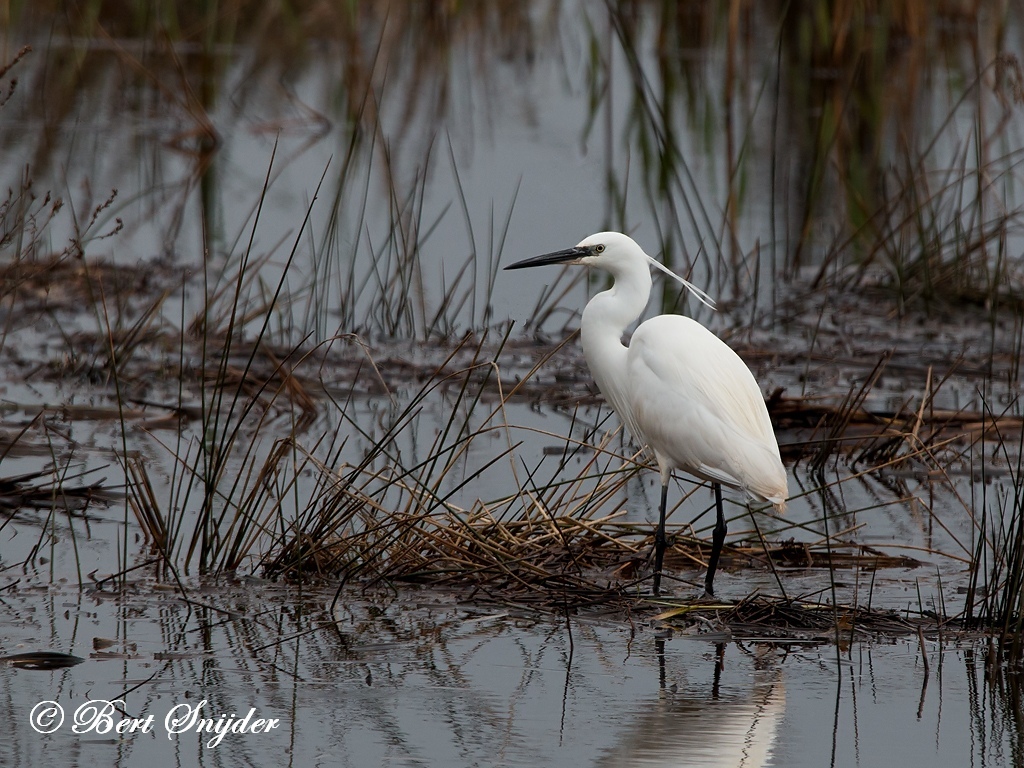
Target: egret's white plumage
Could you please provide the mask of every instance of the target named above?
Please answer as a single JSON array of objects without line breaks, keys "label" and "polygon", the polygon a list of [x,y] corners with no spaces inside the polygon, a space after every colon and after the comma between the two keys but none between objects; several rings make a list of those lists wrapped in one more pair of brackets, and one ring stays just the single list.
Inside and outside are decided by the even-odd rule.
[{"label": "egret's white plumage", "polygon": [[696,321],[680,315],[661,315],[647,320],[636,329],[628,346],[621,342],[624,332],[645,310],[652,285],[650,268],[652,264],[679,280],[706,304],[708,296],[649,257],[628,235],[604,231],[584,239],[577,247],[517,262],[506,269],[574,262],[607,270],[615,278],[612,287],[594,296],[582,311],[581,334],[584,356],[599,388],[636,440],[654,453],[662,478],[662,500],[656,551],[655,590],[657,594],[664,546],[664,523],[667,486],[672,469],[680,469],[715,484],[718,519],[705,589],[711,595],[714,573],[725,532],[719,484],[741,489],[754,500],[772,502],[781,512],[788,494],[787,478],[762,394],[748,367],[730,347]]},{"label": "egret's white plumage", "polygon": [[680,315],[661,315],[642,324],[632,338],[627,355],[628,391],[636,393],[623,408],[632,407],[631,423],[637,440],[651,447],[663,472],[675,467],[707,480],[742,489],[754,499],[783,506],[787,493],[786,477],[771,423],[756,381],[744,363],[725,343],[698,322]]}]

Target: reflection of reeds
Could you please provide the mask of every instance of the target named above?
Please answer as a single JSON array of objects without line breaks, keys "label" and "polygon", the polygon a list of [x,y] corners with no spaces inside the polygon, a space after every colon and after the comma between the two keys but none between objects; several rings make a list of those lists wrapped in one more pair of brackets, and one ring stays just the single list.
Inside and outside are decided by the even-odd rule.
[{"label": "reflection of reeds", "polygon": [[985,745],[989,740],[993,743],[1010,737],[1008,749],[991,751],[991,755],[998,755],[996,762],[1002,761],[1004,755],[1008,755],[1011,762],[1020,762],[1024,757],[1021,740],[1024,730],[1024,681],[1020,673],[1020,656],[1006,656],[998,646],[997,642],[990,638],[985,643],[966,650],[964,654],[964,662],[969,693],[971,730],[977,740],[971,743]]},{"label": "reflection of reeds", "polygon": [[[1011,435],[1002,435],[994,459],[1003,461],[1010,471],[1010,482],[1001,489],[990,492],[984,479],[989,469],[985,450],[980,452],[981,466],[977,468],[983,479],[979,514],[975,524],[975,542],[968,589],[965,616],[967,623],[995,631],[1000,642],[1000,651],[1005,652],[1009,660],[1019,664],[1024,657],[1024,462],[1024,433],[1015,437]],[[990,418],[994,430],[999,431],[999,419],[994,414]]]},{"label": "reflection of reeds", "polygon": [[[182,149],[208,151],[217,144],[217,134],[209,116],[224,93],[241,105],[261,87],[261,75],[301,106],[301,100],[287,89],[298,72],[324,66],[323,45],[333,50],[328,99],[338,105],[358,135],[377,139],[382,89],[402,82],[400,124],[411,130],[418,114],[431,121],[457,104],[463,93],[451,79],[451,58],[464,50],[477,76],[489,76],[484,64],[499,56],[526,60],[536,48],[538,31],[527,3],[478,4],[361,2],[356,4],[325,3],[314,0],[259,2],[252,0],[208,7],[186,2],[162,3],[157,10],[134,0],[113,3],[87,0],[69,5],[46,0],[14,9],[10,23],[20,35],[33,36],[40,30],[51,39],[52,68],[41,70],[29,88],[47,94],[49,130],[75,107],[75,95],[88,89],[119,101],[123,93],[146,84],[154,101],[166,103],[189,121],[171,140]],[[104,88],[104,78],[115,78],[117,87]],[[44,141],[42,153],[53,147]],[[153,106],[144,99],[141,108]]]},{"label": "reflection of reeds", "polygon": [[[591,36],[586,75],[591,113],[581,131],[588,138],[607,112],[605,151],[609,227],[633,228],[637,198],[658,232],[660,251],[671,261],[683,250],[706,266],[721,289],[746,297],[771,273],[815,265],[821,282],[847,289],[880,273],[899,301],[1021,301],[1008,246],[1019,224],[1017,211],[999,205],[1016,199],[1012,181],[1020,157],[1004,145],[1021,92],[1021,68],[1004,50],[1003,9],[992,4],[804,0],[779,7],[749,3],[668,5],[625,1],[586,11]],[[174,2],[154,12],[123,3],[81,2],[57,18],[48,65],[33,69],[29,90],[47,97],[27,104],[46,123],[33,165],[47,167],[55,150],[51,140],[83,91],[97,104],[136,87],[183,118],[171,144],[194,155],[211,233],[218,205],[209,160],[217,141],[210,117],[226,93],[238,111],[261,83],[272,82],[305,119],[315,113],[316,135],[333,116],[301,104],[288,85],[314,66],[335,68],[326,102],[337,108],[344,149],[342,179],[354,180],[357,157],[375,153],[374,171],[382,176],[396,229],[359,246],[363,264],[382,262],[384,272],[364,271],[347,286],[368,286],[385,293],[390,311],[377,324],[405,334],[415,313],[419,333],[443,333],[452,310],[481,296],[445,285],[442,317],[423,306],[416,272],[417,248],[437,222],[422,219],[422,191],[436,137],[460,112],[462,67],[484,82],[507,59],[527,68],[543,42],[550,48],[559,10],[544,18],[529,4],[359,3],[353,7],[304,2],[236,3],[212,11]],[[932,116],[931,87],[947,72],[964,83],[946,115]],[[11,24],[26,36],[54,11],[44,2],[18,9]],[[622,52],[632,88],[613,105],[611,87],[616,48]],[[339,242],[324,243],[317,266],[355,261]],[[456,282],[476,270],[493,272],[474,241]],[[768,230],[751,239],[744,221],[761,222],[766,204]],[[960,136],[964,122],[972,124],[971,136]],[[362,238],[362,214],[352,228]]]},{"label": "reflection of reeds", "polygon": [[[689,248],[691,265],[705,259],[720,288],[744,297],[757,292],[764,271],[796,274],[808,264],[818,268],[816,288],[848,290],[883,279],[898,302],[1010,304],[1019,317],[1022,287],[1007,244],[1020,236],[1021,215],[1014,181],[1021,158],[1013,119],[1021,99],[1021,68],[1015,57],[1005,54],[1001,11],[983,4],[861,1],[837,4],[808,0],[775,7],[738,2],[709,7],[611,3],[608,14],[632,80],[623,137],[607,137],[609,144],[640,168],[643,192],[666,258]],[[948,69],[966,84],[949,96],[949,114],[932,117],[932,90],[922,84],[940,79]],[[772,226],[767,248],[741,234],[750,215]],[[610,187],[622,196],[631,181],[609,150]],[[609,89],[595,86],[593,125],[600,109],[613,113]],[[611,60],[606,53],[593,68],[597,83],[610,80]],[[596,51],[606,46],[600,32],[593,33]],[[961,52],[967,39],[974,44],[975,57]],[[960,125],[971,123],[973,135],[962,138]],[[770,187],[750,184],[754,178],[770,180]],[[699,179],[695,166],[713,164]],[[634,221],[611,222],[628,228]]]}]

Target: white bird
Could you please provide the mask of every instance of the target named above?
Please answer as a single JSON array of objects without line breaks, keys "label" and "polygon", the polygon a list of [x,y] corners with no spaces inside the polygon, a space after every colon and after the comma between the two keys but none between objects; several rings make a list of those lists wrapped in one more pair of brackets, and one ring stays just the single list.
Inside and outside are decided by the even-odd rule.
[{"label": "white bird", "polygon": [[722,506],[721,484],[741,490],[755,501],[772,503],[781,513],[788,495],[787,478],[763,396],[749,368],[731,348],[700,323],[681,315],[660,315],[641,323],[626,346],[621,340],[626,330],[646,309],[652,285],[650,264],[672,276],[710,307],[708,296],[646,254],[629,236],[615,232],[603,232],[589,236],[575,247],[512,263],[505,270],[556,264],[580,264],[606,270],[615,278],[611,288],[595,295],[587,304],[581,317],[581,338],[584,355],[597,386],[638,443],[651,449],[657,462],[662,483],[659,522],[655,541],[654,594],[659,594],[664,551],[666,547],[665,525],[668,484],[673,469],[680,469],[714,485],[717,515],[705,584],[706,595],[713,596],[713,581],[727,529]]}]

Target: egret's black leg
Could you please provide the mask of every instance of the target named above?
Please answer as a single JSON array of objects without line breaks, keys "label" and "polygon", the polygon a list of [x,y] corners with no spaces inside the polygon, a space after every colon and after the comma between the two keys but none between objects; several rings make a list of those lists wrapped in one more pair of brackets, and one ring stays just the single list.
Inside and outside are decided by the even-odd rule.
[{"label": "egret's black leg", "polygon": [[714,487],[717,516],[716,525],[713,532],[712,543],[712,548],[705,583],[706,596],[714,597],[713,586],[713,581],[723,547],[727,529],[722,503],[721,485],[715,482]]},{"label": "egret's black leg", "polygon": [[659,522],[655,539],[655,559],[653,589],[655,595],[660,594],[660,585],[664,554],[667,544],[665,528],[666,524],[666,510],[668,486],[666,482],[662,487]]}]

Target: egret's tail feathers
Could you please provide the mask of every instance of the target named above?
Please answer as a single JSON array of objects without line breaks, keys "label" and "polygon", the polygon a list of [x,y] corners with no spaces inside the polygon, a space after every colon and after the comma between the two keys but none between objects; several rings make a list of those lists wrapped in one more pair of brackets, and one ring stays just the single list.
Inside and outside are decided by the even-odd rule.
[{"label": "egret's tail feathers", "polygon": [[[788,483],[780,461],[779,468],[782,478],[776,478],[774,482],[767,481],[763,478],[754,478],[755,482],[744,482],[733,475],[718,468],[703,464],[697,469],[687,467],[688,471],[707,481],[742,490],[745,494],[756,502],[772,504],[777,512],[781,514],[785,512],[788,490]],[[662,472],[663,482],[667,482],[666,468],[670,471],[671,465],[659,457],[659,466]]]},{"label": "egret's tail feathers", "polygon": [[759,476],[753,478],[756,484],[750,491],[754,497],[773,505],[777,513],[781,514],[785,512],[787,499],[789,495],[788,480],[785,468],[779,459],[775,456],[775,467],[770,469],[766,468]]},{"label": "egret's tail feathers", "polygon": [[786,510],[786,505],[787,501],[786,497],[778,495],[774,495],[770,497],[754,492],[749,489],[745,489],[748,495],[756,502],[769,504],[773,506],[775,512],[779,514],[784,514]]},{"label": "egret's tail feathers", "polygon": [[785,514],[788,496],[788,485],[777,486],[777,485],[773,488],[763,488],[756,490],[747,486],[745,490],[749,496],[758,502],[767,503],[772,505],[776,513],[781,514]]}]

